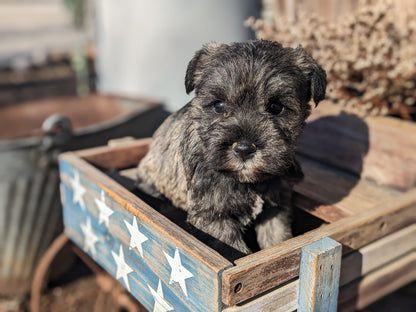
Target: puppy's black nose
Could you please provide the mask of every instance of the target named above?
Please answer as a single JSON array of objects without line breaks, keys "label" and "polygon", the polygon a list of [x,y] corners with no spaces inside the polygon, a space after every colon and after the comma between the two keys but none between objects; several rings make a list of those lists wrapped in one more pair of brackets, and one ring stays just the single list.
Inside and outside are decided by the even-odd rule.
[{"label": "puppy's black nose", "polygon": [[245,141],[240,141],[242,142],[237,142],[233,143],[232,148],[233,152],[243,160],[247,160],[253,156],[257,149],[256,145],[252,143]]}]

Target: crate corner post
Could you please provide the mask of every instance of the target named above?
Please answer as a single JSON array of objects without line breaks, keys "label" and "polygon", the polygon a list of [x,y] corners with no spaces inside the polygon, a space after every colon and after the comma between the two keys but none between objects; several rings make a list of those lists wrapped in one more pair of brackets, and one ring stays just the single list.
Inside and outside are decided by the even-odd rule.
[{"label": "crate corner post", "polygon": [[342,245],[330,238],[325,237],[302,248],[300,265],[299,284],[298,311],[301,312],[324,311],[334,312],[337,311],[337,303],[339,288],[339,282],[342,251]]}]

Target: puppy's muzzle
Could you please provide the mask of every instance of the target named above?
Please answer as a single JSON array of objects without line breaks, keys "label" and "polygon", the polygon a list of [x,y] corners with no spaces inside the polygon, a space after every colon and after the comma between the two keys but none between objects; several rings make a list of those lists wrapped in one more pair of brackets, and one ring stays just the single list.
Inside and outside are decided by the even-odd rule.
[{"label": "puppy's muzzle", "polygon": [[232,146],[232,149],[235,155],[236,155],[244,161],[248,159],[252,158],[257,149],[256,145],[247,141],[242,141],[238,142],[234,142]]}]

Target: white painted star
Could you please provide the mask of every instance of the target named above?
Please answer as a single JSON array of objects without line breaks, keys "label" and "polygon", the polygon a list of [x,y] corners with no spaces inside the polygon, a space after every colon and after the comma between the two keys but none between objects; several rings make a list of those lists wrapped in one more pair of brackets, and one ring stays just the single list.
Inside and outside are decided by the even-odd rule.
[{"label": "white painted star", "polygon": [[191,272],[190,272],[182,265],[180,255],[178,250],[176,247],[175,253],[173,258],[170,256],[164,251],[163,252],[170,265],[172,270],[171,271],[170,282],[168,283],[173,284],[171,283],[175,282],[179,283],[180,286],[185,295],[188,296],[187,291],[185,280],[194,276]]},{"label": "white painted star", "polygon": [[174,310],[172,306],[164,299],[164,296],[162,287],[160,279],[159,278],[158,286],[156,292],[148,283],[148,287],[155,301],[153,312],[163,312],[172,311]]},{"label": "white painted star", "polygon": [[94,198],[94,200],[98,208],[99,212],[99,224],[104,223],[108,228],[109,224],[109,218],[114,212],[111,208],[106,205],[105,200],[105,194],[103,190],[101,190],[101,199]]},{"label": "white painted star", "polygon": [[83,197],[86,192],[86,188],[82,186],[80,182],[79,173],[76,171],[74,171],[74,178],[70,180],[71,187],[73,191],[73,203],[75,204],[79,203],[82,210],[85,210],[85,204],[84,199]]},{"label": "white painted star", "polygon": [[132,272],[133,272],[133,269],[125,262],[123,249],[121,245],[120,246],[119,252],[118,256],[114,251],[111,251],[113,257],[116,263],[117,267],[116,274],[116,278],[117,280],[121,278],[122,278],[127,289],[130,290],[128,279],[127,275]]},{"label": "white painted star", "polygon": [[99,239],[95,234],[92,228],[91,223],[91,219],[87,217],[86,223],[82,223],[80,226],[82,231],[84,235],[84,251],[88,252],[89,251],[91,252],[94,257],[96,254],[95,243],[99,241]]},{"label": "white painted star", "polygon": [[137,248],[142,258],[143,258],[143,254],[142,243],[143,243],[149,239],[143,234],[143,233],[139,231],[136,217],[133,217],[133,223],[131,224],[130,225],[128,221],[124,220],[124,222],[127,227],[131,237],[130,240],[130,249],[135,248]]}]

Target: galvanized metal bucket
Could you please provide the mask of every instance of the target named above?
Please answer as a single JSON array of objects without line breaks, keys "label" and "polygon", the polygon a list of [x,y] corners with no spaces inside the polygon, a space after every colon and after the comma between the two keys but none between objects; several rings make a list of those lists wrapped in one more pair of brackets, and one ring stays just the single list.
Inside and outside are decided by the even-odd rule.
[{"label": "galvanized metal bucket", "polygon": [[160,105],[144,100],[140,101],[108,96],[92,95],[84,98],[68,97],[17,105],[0,109],[0,295],[21,295],[29,290],[33,273],[38,261],[51,242],[62,230],[62,209],[60,204],[57,156],[60,152],[107,144],[108,140],[125,136],[131,136],[137,138],[150,136],[168,114]]}]

